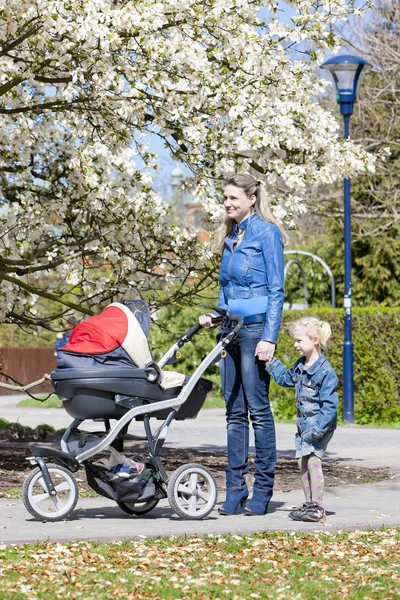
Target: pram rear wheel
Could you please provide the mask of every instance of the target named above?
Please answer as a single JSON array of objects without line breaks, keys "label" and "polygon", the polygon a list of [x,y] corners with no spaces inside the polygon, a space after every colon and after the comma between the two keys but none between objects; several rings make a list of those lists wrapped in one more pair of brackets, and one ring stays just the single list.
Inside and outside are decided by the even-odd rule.
[{"label": "pram rear wheel", "polygon": [[23,485],[23,501],[25,506],[28,511],[35,519],[43,521],[58,521],[63,519],[75,508],[78,498],[78,488],[76,480],[70,472],[65,468],[56,464],[50,463],[46,465],[57,494],[56,496],[50,496],[46,488],[42,472],[39,467],[35,468],[26,478]]},{"label": "pram rear wheel", "polygon": [[130,515],[137,515],[139,516],[147,513],[154,509],[158,505],[159,500],[152,500],[152,501],[140,503],[125,503],[117,502],[118,506],[126,513]]},{"label": "pram rear wheel", "polygon": [[175,471],[169,480],[168,487],[168,498],[172,509],[181,517],[188,520],[199,520],[204,518],[210,514],[216,504],[217,498],[217,487],[215,479],[208,469],[198,464],[188,464],[182,466]]}]

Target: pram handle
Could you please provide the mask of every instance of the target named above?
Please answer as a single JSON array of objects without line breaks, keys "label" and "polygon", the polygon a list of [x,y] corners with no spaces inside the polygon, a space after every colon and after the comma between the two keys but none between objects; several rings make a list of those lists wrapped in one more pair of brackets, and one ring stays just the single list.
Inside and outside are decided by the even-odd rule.
[{"label": "pram handle", "polygon": [[158,365],[161,370],[164,366],[168,364],[172,364],[176,361],[177,355],[177,351],[193,337],[202,327],[199,323],[193,326],[180,337],[176,342],[166,353],[163,357],[159,360]]},{"label": "pram handle", "polygon": [[224,318],[228,315],[228,311],[225,309],[217,307],[213,307],[205,304],[201,304],[202,307],[211,310],[215,313],[217,313],[217,315],[212,318],[212,322],[217,324]]},{"label": "pram handle", "polygon": [[232,339],[238,334],[240,330],[243,326],[243,317],[232,315],[225,309],[217,307],[212,307],[205,304],[200,304],[205,308],[213,311],[218,314],[211,318],[213,325],[218,325],[223,322],[227,323],[229,322],[233,323],[236,322],[236,326],[232,330],[224,339],[229,339],[228,343]]},{"label": "pram handle", "polygon": [[[165,365],[176,362],[178,350],[203,328],[198,322],[182,335],[177,341],[164,355],[158,362],[158,366],[163,369]],[[216,309],[219,315],[212,318],[213,322],[216,326],[224,321],[236,323],[235,327],[228,332],[220,343],[224,346],[228,345],[237,335],[243,325],[243,318],[231,315],[225,309]],[[206,306],[205,308],[210,308]]]},{"label": "pram handle", "polygon": [[200,324],[197,324],[193,326],[181,336],[177,343],[180,347],[182,346],[192,338],[202,327]]},{"label": "pram handle", "polygon": [[[218,309],[219,315],[212,318],[212,322],[216,325],[220,324],[223,320],[231,322],[236,322],[236,325],[233,329],[231,333],[233,333],[235,337],[239,331],[243,325],[243,318],[238,316],[230,315],[226,310],[222,309]],[[193,326],[181,336],[181,338],[177,341],[177,345],[180,347],[189,341],[203,326],[197,323]]]},{"label": "pram handle", "polygon": [[[177,345],[180,347],[189,341],[199,330],[204,327],[198,323],[193,326],[181,336],[181,338],[177,341]],[[225,316],[226,312],[222,309],[216,309],[219,314],[218,316],[213,317],[212,322],[216,325],[220,323]]]}]

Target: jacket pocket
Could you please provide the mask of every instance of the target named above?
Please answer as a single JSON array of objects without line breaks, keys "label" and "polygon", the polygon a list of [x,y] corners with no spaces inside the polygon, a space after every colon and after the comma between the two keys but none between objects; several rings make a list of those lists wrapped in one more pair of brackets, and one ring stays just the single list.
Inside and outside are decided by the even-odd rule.
[{"label": "jacket pocket", "polygon": [[311,380],[309,381],[303,381],[301,387],[301,394],[306,398],[314,397],[318,395],[318,393],[319,383],[315,381]]}]

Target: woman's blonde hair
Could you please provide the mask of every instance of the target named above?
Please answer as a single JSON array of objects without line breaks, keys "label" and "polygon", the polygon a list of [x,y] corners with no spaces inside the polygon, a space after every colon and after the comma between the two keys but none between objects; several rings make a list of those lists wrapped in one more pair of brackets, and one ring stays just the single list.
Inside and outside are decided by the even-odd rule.
[{"label": "woman's blonde hair", "polygon": [[287,327],[290,334],[293,338],[295,330],[301,327],[304,328],[307,334],[310,338],[314,337],[318,337],[318,344],[321,351],[325,352],[327,347],[327,343],[331,335],[331,328],[328,322],[322,321],[315,317],[303,317],[287,323]]},{"label": "woman's blonde hair", "polygon": [[[289,240],[286,232],[277,221],[272,214],[266,194],[260,181],[258,181],[251,175],[247,173],[238,173],[225,180],[224,185],[231,185],[243,189],[248,198],[254,195],[256,199],[254,204],[253,209],[259,216],[265,220],[278,226],[281,232],[284,245],[286,246]],[[233,219],[226,217],[223,223],[216,229],[213,245],[214,252],[222,252],[225,238],[230,234],[233,223]]]}]

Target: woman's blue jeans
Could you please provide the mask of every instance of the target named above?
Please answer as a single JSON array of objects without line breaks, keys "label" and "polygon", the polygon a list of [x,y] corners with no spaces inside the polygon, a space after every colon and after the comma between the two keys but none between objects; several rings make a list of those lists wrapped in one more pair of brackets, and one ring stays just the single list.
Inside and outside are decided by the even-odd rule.
[{"label": "woman's blue jeans", "polygon": [[[254,491],[263,491],[272,496],[276,463],[276,441],[274,421],[268,397],[270,377],[265,368],[265,362],[259,361],[255,354],[255,350],[264,328],[264,322],[243,326],[235,340],[226,347],[227,354],[220,362],[222,386],[226,407],[228,458],[228,467],[226,471],[226,484],[227,490],[243,489],[247,486],[245,476],[249,469],[248,455],[249,447],[249,416],[254,430],[256,455],[254,463],[255,473]],[[218,338],[230,331],[225,329],[218,334]]]}]

